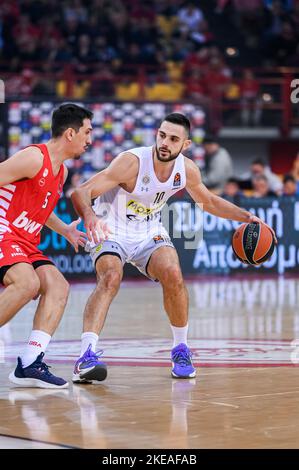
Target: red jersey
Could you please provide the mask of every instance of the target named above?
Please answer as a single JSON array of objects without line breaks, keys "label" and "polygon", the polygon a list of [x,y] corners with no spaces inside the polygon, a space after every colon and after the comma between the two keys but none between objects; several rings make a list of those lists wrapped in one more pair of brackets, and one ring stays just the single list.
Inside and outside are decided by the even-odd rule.
[{"label": "red jersey", "polygon": [[61,195],[64,181],[64,164],[61,165],[57,176],[54,176],[51,162],[47,147],[45,144],[34,145],[39,148],[43,155],[43,165],[37,174],[33,178],[20,180],[7,185],[0,188],[0,242],[9,241],[23,240],[37,246],[40,241],[40,233],[48,218],[54,209]]}]

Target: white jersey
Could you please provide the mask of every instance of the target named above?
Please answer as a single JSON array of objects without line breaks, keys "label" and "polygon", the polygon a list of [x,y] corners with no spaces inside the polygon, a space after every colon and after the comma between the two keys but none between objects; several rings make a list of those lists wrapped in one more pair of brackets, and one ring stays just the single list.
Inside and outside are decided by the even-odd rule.
[{"label": "white jersey", "polygon": [[182,190],[186,184],[186,178],[185,163],[183,154],[179,154],[174,163],[173,171],[166,182],[161,182],[157,177],[154,170],[153,157],[153,147],[138,147],[127,151],[137,156],[139,160],[139,169],[136,181],[135,187],[131,193],[118,186],[108,191],[96,199],[93,208],[96,214],[104,220],[107,224],[112,233],[108,238],[112,240],[125,239],[132,241],[143,240],[146,236],[151,234],[162,228],[161,217],[161,211],[168,199],[178,191]]}]

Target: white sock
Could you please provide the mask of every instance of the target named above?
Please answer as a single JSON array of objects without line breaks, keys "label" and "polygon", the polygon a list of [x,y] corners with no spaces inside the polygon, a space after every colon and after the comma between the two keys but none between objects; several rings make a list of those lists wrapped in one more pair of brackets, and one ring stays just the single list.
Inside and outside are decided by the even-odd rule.
[{"label": "white sock", "polygon": [[187,345],[187,344],[188,324],[187,322],[187,325],[184,327],[176,327],[172,325],[170,325],[172,330],[173,336],[173,348],[182,343]]},{"label": "white sock", "polygon": [[33,330],[29,338],[28,342],[22,355],[21,356],[23,367],[26,367],[33,363],[41,352],[45,352],[49,343],[51,339],[51,335],[42,331],[38,330]]},{"label": "white sock", "polygon": [[82,357],[85,352],[88,348],[91,343],[91,349],[94,353],[96,350],[96,345],[98,341],[98,336],[96,333],[90,332],[86,332],[81,335],[81,350],[80,357]]}]

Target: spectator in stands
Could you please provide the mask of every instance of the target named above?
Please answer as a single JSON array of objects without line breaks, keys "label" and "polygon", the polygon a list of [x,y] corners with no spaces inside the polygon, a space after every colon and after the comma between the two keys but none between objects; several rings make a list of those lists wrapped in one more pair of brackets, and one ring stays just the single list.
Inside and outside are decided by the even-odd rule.
[{"label": "spectator in stands", "polygon": [[282,26],[280,34],[273,36],[268,45],[266,52],[271,58],[275,60],[278,65],[282,65],[286,63],[291,56],[295,53],[298,42],[298,38],[297,33],[294,29],[293,24],[289,21],[283,21]]},{"label": "spectator in stands", "polygon": [[78,73],[83,74],[90,74],[93,70],[93,66],[96,59],[96,55],[91,40],[91,38],[86,34],[79,36],[78,41],[78,45],[76,49],[75,58],[75,68]]},{"label": "spectator in stands", "polygon": [[211,52],[212,56],[210,60],[207,68],[205,72],[205,80],[208,93],[210,97],[215,98],[223,96],[229,86],[231,79],[231,73],[230,69],[226,66],[222,57],[216,53],[216,49],[214,55],[213,50]]},{"label": "spectator in stands", "polygon": [[209,102],[209,98],[207,96],[207,92],[206,85],[200,70],[195,69],[186,79],[185,98],[190,99],[194,101],[199,103],[206,104]]},{"label": "spectator in stands", "polygon": [[260,94],[260,89],[259,82],[255,78],[253,72],[249,69],[245,69],[243,72],[243,77],[240,83],[240,92],[241,114],[241,120],[243,125],[247,126],[251,123],[256,126],[260,124],[262,110]]},{"label": "spectator in stands", "polygon": [[280,0],[275,0],[271,2],[271,5],[267,5],[267,9],[265,11],[265,17],[266,37],[272,37],[280,35],[282,30],[282,26],[283,22],[286,18],[285,12],[283,8],[282,4]]},{"label": "spectator in stands", "polygon": [[10,78],[6,80],[5,85],[5,91],[8,95],[13,96],[18,96],[23,98],[27,98],[31,96],[34,88],[37,82],[37,78],[35,73],[30,69],[25,68],[19,75],[14,75]]},{"label": "spectator in stands", "polygon": [[88,14],[87,9],[83,6],[83,2],[79,0],[74,0],[71,2],[66,2],[66,6],[63,9],[63,14],[65,21],[70,21],[74,20],[77,22],[87,22],[88,20]]},{"label": "spectator in stands", "polygon": [[208,43],[211,43],[215,38],[215,37],[211,31],[210,31],[208,22],[204,20],[199,25],[196,30],[192,31],[189,36],[190,38],[196,45],[200,44],[200,45]]},{"label": "spectator in stands", "polygon": [[251,167],[251,175],[252,185],[253,183],[253,179],[258,176],[264,176],[266,179],[268,183],[270,191],[275,192],[273,193],[280,194],[282,191],[282,186],[283,186],[282,182],[278,176],[271,171],[270,167],[265,164],[263,160],[259,159],[257,159],[252,162]]},{"label": "spectator in stands", "polygon": [[293,163],[293,165],[291,173],[295,180],[297,184],[297,188],[299,192],[299,152],[298,152],[296,157]]},{"label": "spectator in stands", "polygon": [[[96,59],[97,62],[103,62],[109,64],[109,65],[118,58],[118,56],[117,52],[114,47],[110,46],[107,42],[107,37],[103,35],[99,35],[94,39],[94,44]],[[98,64],[96,66],[98,69]]]},{"label": "spectator in stands", "polygon": [[62,38],[58,39],[54,38],[48,38],[48,47],[44,48],[43,54],[44,60],[54,63],[63,63],[64,65],[70,63],[73,59],[72,49],[71,48],[66,41],[66,39]]},{"label": "spectator in stands", "polygon": [[197,31],[201,23],[204,19],[204,16],[202,12],[199,8],[195,6],[194,2],[189,1],[185,7],[181,8],[178,12],[178,16],[179,26],[181,31],[185,31],[190,32]]},{"label": "spectator in stands", "polygon": [[294,196],[299,194],[299,188],[297,187],[297,183],[295,179],[292,175],[286,175],[283,180],[283,195],[288,196]]},{"label": "spectator in stands", "polygon": [[235,204],[239,205],[238,203],[238,199],[243,196],[243,193],[240,188],[239,181],[235,178],[229,178],[224,187],[223,194],[222,192],[221,197],[226,198],[233,201]]},{"label": "spectator in stands", "polygon": [[270,187],[269,182],[266,176],[265,176],[261,174],[256,176],[255,176],[252,181],[253,190],[252,197],[257,198],[271,197],[275,197],[278,195],[273,191],[271,191]]},{"label": "spectator in stands", "polygon": [[202,175],[203,183],[210,189],[215,190],[215,192],[221,192],[223,189],[227,181],[232,177],[233,173],[233,165],[232,160],[229,154],[226,149],[220,146],[217,140],[214,136],[206,136],[203,141],[203,145],[205,152],[205,166],[202,171]]},{"label": "spectator in stands", "polygon": [[157,23],[158,27],[163,34],[167,37],[171,36],[178,23],[177,12],[177,7],[170,1],[163,2],[159,1],[156,6],[157,19]]},{"label": "spectator in stands", "polygon": [[203,68],[204,68],[208,65],[210,57],[210,48],[206,47],[207,46],[203,46],[199,48],[197,48],[187,55],[183,65],[184,74],[187,74],[192,73],[195,69],[200,72],[202,73]]}]

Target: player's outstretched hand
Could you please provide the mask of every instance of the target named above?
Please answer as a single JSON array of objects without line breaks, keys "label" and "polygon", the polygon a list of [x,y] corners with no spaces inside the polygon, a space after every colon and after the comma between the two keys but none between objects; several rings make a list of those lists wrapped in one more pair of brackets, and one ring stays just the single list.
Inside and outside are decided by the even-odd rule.
[{"label": "player's outstretched hand", "polygon": [[67,227],[67,229],[65,237],[74,248],[77,253],[80,246],[84,247],[86,243],[87,239],[87,235],[83,232],[78,230],[77,227],[80,222],[81,222],[81,218],[78,218],[78,219],[74,221],[70,224]]},{"label": "player's outstretched hand", "polygon": [[109,235],[111,232],[106,223],[105,223],[94,214],[91,214],[84,218],[84,224],[86,229],[87,235],[88,240],[95,243],[99,243],[103,241],[108,239]]},{"label": "player's outstretched hand", "polygon": [[98,233],[99,241],[101,242],[108,239],[109,238],[109,234],[111,234],[111,232],[107,224],[99,219],[97,223],[96,229],[97,235]]},{"label": "player's outstretched hand", "polygon": [[276,235],[274,231],[271,227],[258,217],[252,214],[249,219],[249,223],[261,223],[265,225],[269,228],[273,235],[275,244],[277,244],[278,243]]}]

